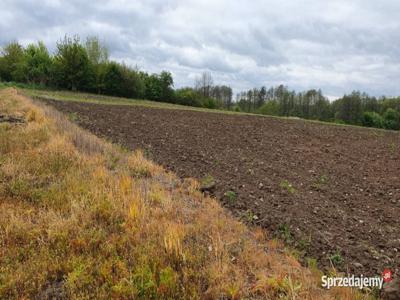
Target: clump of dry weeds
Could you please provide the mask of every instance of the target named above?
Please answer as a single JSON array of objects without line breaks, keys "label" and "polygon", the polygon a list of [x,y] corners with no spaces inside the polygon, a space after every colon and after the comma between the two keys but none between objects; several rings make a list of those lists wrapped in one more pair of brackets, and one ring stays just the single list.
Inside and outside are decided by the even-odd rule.
[{"label": "clump of dry weeds", "polygon": [[181,181],[158,166],[146,160],[140,152],[130,153],[121,150],[83,131],[57,112],[21,96],[14,89],[0,90],[0,112],[22,117],[27,121],[21,125],[0,124],[0,299],[22,298],[169,299],[239,299],[244,298],[259,299],[332,299],[338,296],[342,299],[355,299],[352,290],[324,291],[319,288],[319,271],[302,268],[295,259],[282,253],[279,243],[268,240],[262,230],[251,231],[226,213],[215,200],[203,196],[198,190],[198,183],[192,180]]}]

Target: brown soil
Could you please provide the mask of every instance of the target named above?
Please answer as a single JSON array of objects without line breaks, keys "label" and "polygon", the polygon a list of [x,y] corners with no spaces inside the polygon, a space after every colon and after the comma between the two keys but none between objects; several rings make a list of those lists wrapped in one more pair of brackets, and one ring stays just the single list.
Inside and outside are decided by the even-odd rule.
[{"label": "brown soil", "polygon": [[211,178],[215,181],[215,196],[237,216],[248,222],[259,225],[274,233],[301,252],[303,258],[308,257],[317,258],[320,267],[329,267],[333,263],[337,269],[355,274],[373,275],[380,274],[386,267],[399,274],[400,265],[400,133],[354,127],[329,125],[299,120],[281,119],[257,116],[235,115],[127,106],[101,105],[70,102],[48,101],[65,113],[77,113],[79,124],[96,134],[133,149],[142,148],[150,158],[182,177]]}]

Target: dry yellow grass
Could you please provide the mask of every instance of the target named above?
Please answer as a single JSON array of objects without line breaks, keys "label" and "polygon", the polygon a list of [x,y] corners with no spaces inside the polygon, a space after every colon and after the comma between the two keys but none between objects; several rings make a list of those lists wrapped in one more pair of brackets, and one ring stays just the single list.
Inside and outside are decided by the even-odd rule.
[{"label": "dry yellow grass", "polygon": [[275,241],[269,241],[262,230],[251,230],[231,217],[214,199],[204,197],[198,190],[198,183],[192,180],[181,181],[174,175],[145,159],[140,152],[130,153],[105,142],[83,131],[54,110],[41,106],[22,96],[14,89],[0,90],[0,113],[21,117],[26,121],[21,124],[0,123],[0,299],[58,298],[63,299],[232,299],[361,299],[360,295],[348,290],[325,291],[319,288],[320,272],[304,268],[293,258],[283,253],[281,245]]}]

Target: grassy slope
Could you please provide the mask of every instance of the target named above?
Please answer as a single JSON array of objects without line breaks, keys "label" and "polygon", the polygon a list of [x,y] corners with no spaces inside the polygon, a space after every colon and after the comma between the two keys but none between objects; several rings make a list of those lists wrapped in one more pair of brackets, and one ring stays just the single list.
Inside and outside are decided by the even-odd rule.
[{"label": "grassy slope", "polygon": [[[109,96],[76,92],[62,91],[51,91],[28,89],[24,89],[24,94],[35,97],[42,97],[56,100],[71,101],[93,103],[97,104],[118,105],[131,105],[136,106],[136,105],[148,107],[170,109],[192,110],[197,111],[212,112],[227,113],[232,114],[237,114],[237,112],[219,110],[195,107],[181,105],[169,103],[153,101],[138,99],[133,99]],[[243,112],[238,114],[244,114]]]},{"label": "grassy slope", "polygon": [[215,200],[203,196],[198,190],[197,182],[189,180],[183,182],[147,160],[139,153],[126,152],[91,135],[72,124],[58,112],[31,102],[28,98],[19,95],[15,89],[2,89],[0,93],[0,114],[23,118],[24,124],[0,123],[0,299],[64,296],[66,298],[174,299],[205,298],[214,299],[224,296],[230,299],[246,298],[275,299],[279,296],[288,299],[354,299],[360,296],[349,289],[325,291],[318,289],[320,274],[317,270],[304,268],[293,258],[285,254],[277,241],[267,239],[262,230],[250,230],[227,214]]}]

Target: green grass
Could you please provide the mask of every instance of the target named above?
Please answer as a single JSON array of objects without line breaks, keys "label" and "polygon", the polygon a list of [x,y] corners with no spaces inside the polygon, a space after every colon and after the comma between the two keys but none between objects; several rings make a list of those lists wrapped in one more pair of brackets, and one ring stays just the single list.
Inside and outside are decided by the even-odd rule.
[{"label": "green grass", "polygon": [[236,201],[237,197],[236,193],[233,191],[228,191],[224,193],[224,196],[228,198],[227,199],[230,201],[228,202],[234,203]]},{"label": "green grass", "polygon": [[296,191],[296,190],[290,182],[286,180],[284,180],[280,183],[280,187],[288,191],[290,194],[294,194]]},{"label": "green grass", "polygon": [[336,251],[335,253],[330,256],[329,255],[329,259],[335,267],[336,266],[343,264],[344,261],[342,256],[341,255],[339,251]]},{"label": "green grass", "polygon": [[208,174],[202,178],[201,183],[204,186],[208,186],[214,183],[215,181],[214,177],[212,175]]},{"label": "green grass", "polygon": [[48,88],[42,85],[34,84],[23,83],[13,82],[0,82],[0,89],[3,88],[12,87],[21,89],[36,90],[48,90]]},{"label": "green grass", "polygon": [[123,98],[117,97],[93,94],[64,91],[35,90],[33,89],[23,89],[23,93],[29,96],[34,97],[39,97],[43,98],[56,100],[78,102],[99,104],[112,105],[118,105],[139,106],[155,108],[170,109],[188,110],[193,111],[212,112],[217,113],[240,114],[249,114],[247,113],[240,113],[231,111],[211,109],[187,106],[176,104],[161,102],[147,100]]},{"label": "green grass", "polygon": [[317,178],[313,184],[311,186],[313,189],[318,190],[322,189],[322,188],[328,184],[329,178],[327,175],[321,175],[321,176]]},{"label": "green grass", "polygon": [[396,146],[395,143],[391,142],[393,143],[391,143],[388,145],[389,149],[389,151],[392,153],[390,154],[395,154],[396,150]]}]

